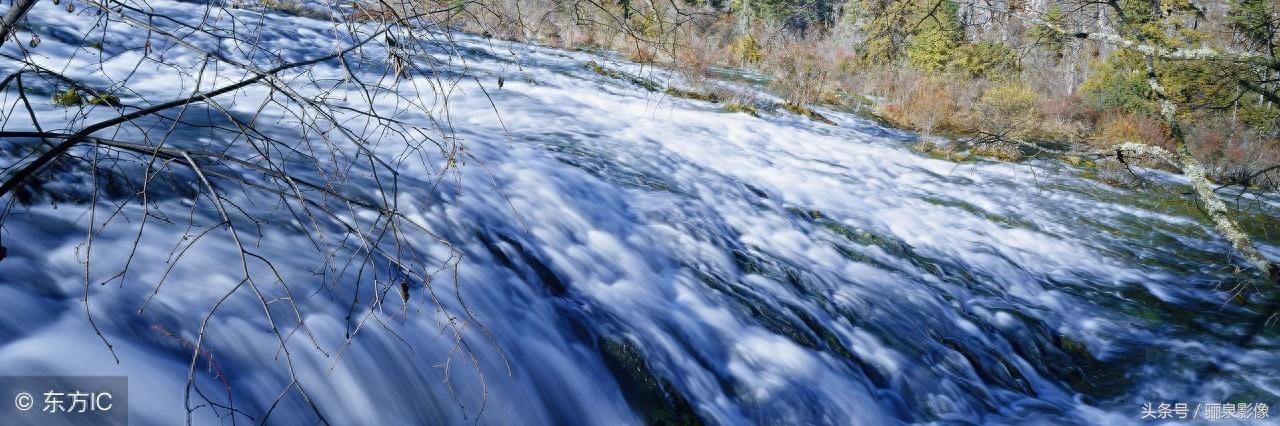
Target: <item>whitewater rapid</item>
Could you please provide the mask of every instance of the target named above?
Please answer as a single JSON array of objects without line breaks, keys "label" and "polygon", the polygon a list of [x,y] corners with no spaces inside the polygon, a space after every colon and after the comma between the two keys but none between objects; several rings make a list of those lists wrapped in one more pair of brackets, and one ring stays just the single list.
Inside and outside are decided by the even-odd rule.
[{"label": "whitewater rapid", "polygon": [[[473,327],[467,330],[478,359],[454,361],[451,393],[439,368],[454,346],[419,292],[403,313],[398,300],[385,306],[388,328],[366,327],[340,359],[317,352],[300,338],[291,344],[299,377],[327,421],[337,424],[632,424],[691,415],[712,424],[893,424],[929,422],[1137,424],[1143,402],[1280,402],[1280,346],[1273,326],[1240,343],[1259,318],[1262,304],[1227,303],[1234,281],[1228,247],[1203,220],[1090,178],[1051,159],[1018,164],[979,161],[960,164],[912,152],[914,136],[841,111],[820,110],[835,126],[783,112],[726,113],[719,104],[683,99],[594,73],[587,62],[677,85],[679,77],[603,54],[563,51],[456,34],[459,56],[440,50],[435,57],[460,77],[440,111],[473,159],[443,184],[402,190],[401,209],[464,252],[456,286],[495,344]],[[180,424],[190,351],[156,328],[193,340],[202,315],[238,280],[233,245],[225,235],[208,239],[174,268],[164,290],[139,314],[173,246],[144,246],[130,286],[93,286],[94,317],[119,354],[118,365],[88,325],[81,302],[85,217],[73,201],[20,207],[0,228],[9,255],[0,262],[0,373],[128,375],[133,423]],[[198,380],[211,390],[228,380],[238,409],[259,417],[289,380],[256,300],[240,292],[214,315],[205,340],[222,376],[197,367]],[[277,265],[307,312],[305,320],[324,348],[340,347],[349,328],[345,307],[312,272],[319,259],[284,254],[314,252],[304,236],[269,226],[257,250],[283,256]],[[334,46],[334,23],[273,14],[261,18],[268,49],[286,58],[304,58]],[[46,0],[31,13],[32,28],[46,32],[38,52],[52,65],[77,64],[75,34],[89,26]],[[95,236],[93,263],[120,264],[134,239],[133,229],[117,225]],[[190,91],[161,67],[139,69],[154,96]],[[316,417],[298,398],[287,398],[272,416],[273,423],[308,423]],[[201,4],[154,0],[150,5],[189,23],[203,18]],[[62,107],[37,101],[39,114],[75,122]],[[407,164],[405,178],[429,183],[433,171]],[[157,221],[145,231],[159,239],[183,230]],[[425,254],[446,252],[429,238],[411,236]],[[205,410],[195,412],[198,424],[226,423]],[[283,121],[269,131],[286,135],[299,130]],[[111,37],[127,45],[132,35],[117,27]],[[86,67],[62,66],[71,75],[100,72]],[[244,101],[232,107],[250,115],[259,105]],[[13,115],[5,130],[22,129],[21,115]],[[1272,241],[1263,241],[1264,252],[1280,257]]]}]

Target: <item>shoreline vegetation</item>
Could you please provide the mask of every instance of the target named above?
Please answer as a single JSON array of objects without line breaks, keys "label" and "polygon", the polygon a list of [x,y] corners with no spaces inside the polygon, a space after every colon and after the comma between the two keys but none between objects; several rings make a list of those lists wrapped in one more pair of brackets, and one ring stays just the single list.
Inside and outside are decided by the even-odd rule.
[{"label": "shoreline vegetation", "polygon": [[[1113,174],[1124,166],[1089,154],[1133,141],[1175,152],[1177,146],[1147,79],[1143,54],[1082,35],[1105,31],[1129,35],[1166,48],[1272,52],[1278,44],[1276,6],[1261,0],[1234,0],[1201,5],[1183,1],[1156,1],[1165,7],[1159,16],[1147,12],[1149,0],[1088,1],[1008,2],[998,6],[960,0],[865,0],[802,2],[779,0],[683,1],[679,2],[488,0],[436,17],[447,27],[496,38],[567,49],[594,49],[618,52],[630,60],[677,71],[691,87],[648,88],[678,97],[724,101],[726,111],[751,113],[779,107],[822,123],[830,121],[805,105],[855,111],[884,123],[923,135],[919,151],[955,160],[980,157],[1012,162],[1053,152],[1072,165],[1098,165]],[[1157,60],[1154,66],[1159,81],[1179,107],[1178,117],[1192,156],[1204,166],[1206,177],[1217,184],[1276,190],[1280,159],[1280,109],[1275,69],[1212,59]],[[765,88],[785,100],[781,105],[769,106],[708,84],[718,68],[739,69],[770,76]],[[349,16],[354,19],[378,19],[380,6],[366,6]],[[1142,165],[1181,173],[1181,168],[1134,157]],[[443,6],[429,2],[403,5],[410,10]],[[602,76],[614,71],[589,63]]]}]

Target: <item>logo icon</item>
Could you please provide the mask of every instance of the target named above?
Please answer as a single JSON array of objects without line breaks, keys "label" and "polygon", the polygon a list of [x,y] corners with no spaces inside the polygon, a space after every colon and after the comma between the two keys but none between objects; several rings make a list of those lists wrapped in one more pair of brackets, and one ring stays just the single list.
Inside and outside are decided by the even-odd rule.
[{"label": "logo icon", "polygon": [[26,392],[22,392],[17,394],[14,400],[14,403],[17,408],[22,411],[26,411],[30,410],[33,406],[34,401],[32,395]]}]

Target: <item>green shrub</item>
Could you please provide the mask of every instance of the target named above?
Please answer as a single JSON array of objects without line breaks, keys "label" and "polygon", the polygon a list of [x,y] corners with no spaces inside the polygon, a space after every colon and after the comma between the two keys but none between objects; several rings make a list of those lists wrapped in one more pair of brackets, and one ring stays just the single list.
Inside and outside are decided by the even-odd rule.
[{"label": "green shrub", "polygon": [[1137,58],[1117,52],[1105,61],[1092,61],[1089,68],[1091,73],[1080,88],[1080,93],[1088,105],[1101,110],[1119,110],[1127,112],[1155,112],[1152,92]]},{"label": "green shrub", "polygon": [[663,34],[664,26],[660,15],[651,11],[637,11],[633,9],[629,16],[630,16],[629,24],[630,30],[640,34],[645,37],[651,39],[657,39],[661,38]]},{"label": "green shrub", "polygon": [[1260,47],[1275,47],[1278,41],[1275,32],[1276,22],[1272,16],[1276,7],[1272,0],[1238,0],[1233,2],[1227,17],[1229,25],[1238,33],[1250,42]]},{"label": "green shrub", "polygon": [[1001,42],[984,41],[984,42],[963,44],[955,53],[950,68],[975,78],[983,77],[988,78],[1016,78],[1021,69],[1018,56],[1009,46]]},{"label": "green shrub", "polygon": [[1239,120],[1251,128],[1262,129],[1270,128],[1280,121],[1280,109],[1277,109],[1275,105],[1270,105],[1255,98],[1248,98],[1235,112]]},{"label": "green shrub", "polygon": [[922,22],[919,31],[912,37],[907,46],[906,51],[908,62],[917,69],[930,72],[940,72],[944,70],[952,63],[955,54],[963,39],[964,33],[958,22],[956,15],[958,8],[955,2],[948,0],[942,0],[938,10],[933,15]]},{"label": "green shrub", "polygon": [[823,27],[830,24],[842,2],[819,2],[804,0],[729,0],[728,9],[738,15],[751,20],[757,19],[782,25],[789,30],[803,31],[817,27]]},{"label": "green shrub", "polygon": [[924,1],[918,0],[885,1],[881,0],[851,0],[846,4],[843,20],[852,26],[854,31],[865,35],[865,41],[856,46],[858,67],[864,67],[868,65],[892,62],[900,57],[902,45],[923,20],[925,11]]}]

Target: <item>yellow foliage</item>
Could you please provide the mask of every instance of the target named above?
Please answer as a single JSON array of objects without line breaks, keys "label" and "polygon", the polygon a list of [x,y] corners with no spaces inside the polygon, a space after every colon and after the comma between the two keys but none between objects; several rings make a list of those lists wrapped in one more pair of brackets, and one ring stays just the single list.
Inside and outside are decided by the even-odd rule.
[{"label": "yellow foliage", "polygon": [[885,106],[881,111],[881,115],[893,122],[915,129],[930,135],[936,131],[952,130],[951,121],[956,115],[957,109],[955,94],[951,85],[948,81],[935,77],[925,77],[916,82],[913,86],[896,96],[894,102]]},{"label": "yellow foliage", "polygon": [[64,107],[68,107],[80,105],[83,103],[83,99],[77,90],[73,88],[70,88],[65,91],[53,96],[52,100],[54,104]]},{"label": "yellow foliage", "polygon": [[1041,96],[1022,82],[1008,82],[996,86],[986,91],[980,98],[972,113],[976,116],[973,122],[978,131],[1002,136],[1007,139],[1022,139],[1028,137],[1038,127],[1042,116],[1039,106]]},{"label": "yellow foliage", "polygon": [[750,35],[746,35],[732,42],[730,48],[730,52],[733,57],[744,63],[759,63],[763,58],[763,52],[761,46],[754,36]]}]

